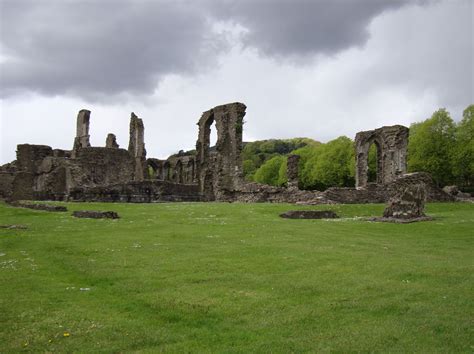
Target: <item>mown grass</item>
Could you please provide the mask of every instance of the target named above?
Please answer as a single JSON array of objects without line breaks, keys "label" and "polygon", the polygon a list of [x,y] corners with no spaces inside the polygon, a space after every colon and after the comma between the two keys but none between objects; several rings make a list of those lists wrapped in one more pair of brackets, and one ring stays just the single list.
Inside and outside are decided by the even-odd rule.
[{"label": "mown grass", "polygon": [[[279,218],[278,214],[296,207],[284,204],[221,204],[217,203],[147,204],[116,204],[68,203],[69,213],[51,213],[0,205],[0,224],[22,224],[28,226],[27,230],[0,229],[0,352],[32,351],[91,352],[296,352],[353,351],[472,352],[474,348],[473,331],[473,256],[474,204],[430,204],[427,211],[436,221],[410,224],[369,223],[354,217],[382,215],[383,205],[340,205],[302,208],[307,209],[333,209],[343,218],[336,220],[291,220]],[[118,220],[76,219],[70,216],[72,210],[115,210],[123,217]]]}]

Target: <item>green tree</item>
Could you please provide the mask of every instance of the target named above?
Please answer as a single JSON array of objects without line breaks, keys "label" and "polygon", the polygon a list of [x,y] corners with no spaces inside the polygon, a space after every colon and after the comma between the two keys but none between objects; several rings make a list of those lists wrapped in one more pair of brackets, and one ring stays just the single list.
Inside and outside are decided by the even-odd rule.
[{"label": "green tree", "polygon": [[408,166],[410,172],[421,171],[430,173],[437,184],[441,186],[454,182],[453,173],[453,166],[452,159],[454,154],[455,142],[455,125],[449,113],[444,109],[440,109],[433,113],[432,117],[420,123],[412,124],[410,128],[410,135],[408,147]]},{"label": "green tree", "polygon": [[283,162],[281,163],[278,175],[277,185],[280,186],[286,185],[288,181],[287,174],[287,158],[284,158]]},{"label": "green tree", "polygon": [[252,180],[256,170],[257,170],[257,167],[255,161],[251,159],[248,159],[243,161],[243,171],[244,175],[248,180]]},{"label": "green tree", "polygon": [[281,182],[279,179],[281,165],[287,160],[284,156],[276,156],[265,162],[255,173],[254,178],[255,182],[267,184],[275,186],[280,186]]},{"label": "green tree", "polygon": [[342,136],[327,143],[322,150],[322,151],[313,168],[313,174],[314,178],[324,189],[335,186],[343,186],[348,187],[354,185],[354,171],[355,167],[354,156],[354,149],[352,139]]},{"label": "green tree", "polygon": [[456,127],[456,145],[454,150],[453,163],[453,172],[459,185],[472,186],[474,179],[474,105],[470,105],[463,111],[463,118]]},{"label": "green tree", "polygon": [[300,184],[303,189],[312,189],[323,190],[329,187],[336,186],[354,186],[354,172],[355,166],[353,140],[343,136],[324,144],[316,146],[308,147],[298,150],[300,154],[303,165],[300,175]]},{"label": "green tree", "polygon": [[368,156],[368,181],[371,182],[376,182],[377,172],[377,148],[375,143],[370,146]]},{"label": "green tree", "polygon": [[320,143],[308,138],[294,138],[292,139],[275,139],[259,141],[244,143],[242,154],[243,168],[244,175],[246,179],[251,181],[254,180],[254,175],[257,169],[267,161],[276,156],[284,156],[297,149],[303,148],[310,145],[316,145]]},{"label": "green tree", "polygon": [[319,144],[315,146],[307,146],[303,148],[299,149],[294,152],[300,156],[299,180],[300,188],[305,189],[311,190],[318,189],[320,190],[324,188],[314,176],[314,168],[320,156],[324,149],[325,144]]}]

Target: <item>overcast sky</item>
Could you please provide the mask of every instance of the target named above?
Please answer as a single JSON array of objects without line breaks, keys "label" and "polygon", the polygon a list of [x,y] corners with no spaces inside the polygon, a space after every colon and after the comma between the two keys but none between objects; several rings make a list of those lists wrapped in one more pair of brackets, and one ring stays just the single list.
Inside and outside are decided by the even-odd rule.
[{"label": "overcast sky", "polygon": [[343,135],[353,138],[356,132],[394,124],[408,124],[428,118],[439,107],[447,108],[458,121],[465,107],[473,103],[474,61],[473,25],[474,9],[472,0],[201,0],[183,1],[147,0],[0,0],[0,164],[14,160],[16,145],[22,143],[46,144],[55,148],[72,149],[77,111],[84,108],[91,110],[91,141],[94,146],[104,146],[107,133],[116,133],[120,147],[127,148],[129,118],[132,111],[144,120],[147,157],[164,158],[175,152],[194,148],[197,136],[197,122],[202,112],[221,104],[238,101],[248,105],[243,139],[247,141],[272,138],[308,137],[324,142]]}]

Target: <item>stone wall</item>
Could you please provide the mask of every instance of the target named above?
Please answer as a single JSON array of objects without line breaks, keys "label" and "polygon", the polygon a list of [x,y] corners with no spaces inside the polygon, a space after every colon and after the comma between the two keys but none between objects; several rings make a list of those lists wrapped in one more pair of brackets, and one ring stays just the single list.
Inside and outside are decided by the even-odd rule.
[{"label": "stone wall", "polygon": [[13,189],[13,183],[15,176],[15,172],[6,172],[0,171],[0,199],[7,199],[11,198]]},{"label": "stone wall", "polygon": [[12,195],[13,189],[13,183],[17,169],[17,164],[15,160],[13,162],[0,166],[0,199],[10,199]]},{"label": "stone wall", "polygon": [[290,155],[287,159],[287,177],[288,181],[287,184],[288,188],[294,188],[298,189],[299,179],[299,166],[300,156],[298,155]]},{"label": "stone wall", "polygon": [[106,186],[99,186],[87,188],[76,188],[70,191],[69,196],[69,201],[83,201],[106,202],[124,202],[147,203],[161,201],[202,201],[197,184],[192,185],[178,184],[165,181],[136,181],[123,184],[119,184]]},{"label": "stone wall", "polygon": [[351,188],[330,188],[323,192],[325,198],[334,202],[347,204],[362,203],[383,203],[388,202],[392,195],[394,195],[399,189],[400,183],[409,184],[415,184],[424,183],[426,190],[426,200],[429,202],[445,202],[454,201],[454,197],[443,191],[442,189],[438,188],[428,173],[420,172],[416,173],[406,174],[399,176],[393,181],[385,185],[381,185],[373,183],[367,185],[366,188],[361,189]]},{"label": "stone wall", "polygon": [[374,130],[361,132],[357,133],[355,138],[356,172],[356,188],[365,188],[368,182],[368,157],[370,146],[375,143],[377,151],[377,184],[388,184],[407,171],[407,151],[409,128],[399,125],[394,126],[387,126]]},{"label": "stone wall", "polygon": [[337,203],[347,204],[368,203],[384,203],[387,199],[387,193],[386,189],[382,187],[375,184],[369,184],[366,188],[362,189],[350,188],[338,187],[334,187],[330,188],[323,192],[324,195],[327,199]]},{"label": "stone wall", "polygon": [[43,145],[21,144],[17,146],[17,170],[33,173],[37,172],[41,164],[46,157],[53,156],[53,149],[49,146]]},{"label": "stone wall", "polygon": [[425,172],[417,172],[405,174],[387,186],[387,190],[389,195],[393,195],[398,189],[399,183],[408,184],[424,184],[426,189],[426,200],[429,202],[450,202],[455,201],[455,198],[451,195],[447,193],[437,186],[433,180],[430,174]]},{"label": "stone wall", "polygon": [[[436,187],[428,174],[406,174],[406,155],[408,128],[401,126],[384,127],[371,131],[361,132],[356,135],[357,188],[330,188],[324,192],[298,190],[298,155],[288,156],[288,188],[245,182],[243,178],[241,153],[242,149],[242,133],[246,106],[241,103],[232,103],[215,107],[203,113],[198,123],[199,133],[196,145],[196,151],[180,152],[164,160],[146,158],[143,121],[132,112],[130,122],[130,137],[128,150],[120,149],[113,134],[108,135],[105,147],[91,147],[89,140],[90,110],[81,110],[77,117],[74,147],[72,151],[53,149],[49,146],[24,144],[18,145],[16,163],[0,167],[0,198],[25,199],[144,202],[167,201],[180,201],[279,202],[318,204],[323,203],[375,203],[386,202],[392,193],[391,186],[402,177],[407,181],[423,183],[426,187],[428,201],[451,201],[455,198]],[[375,144],[378,150],[377,183],[371,185],[367,180],[367,158],[371,144]],[[210,147],[210,128],[215,122],[217,133],[216,147]]]},{"label": "stone wall", "polygon": [[137,181],[141,181],[147,178],[148,174],[146,160],[146,153],[144,139],[144,125],[142,119],[138,118],[132,111],[130,122],[130,135],[129,142],[128,151],[134,158],[134,171],[133,180]]},{"label": "stone wall", "polygon": [[[203,113],[198,123],[199,129],[198,139],[196,145],[196,174],[199,185],[200,191],[208,200],[222,200],[227,198],[226,195],[237,189],[243,183],[242,162],[241,157],[242,145],[243,119],[245,115],[246,106],[239,102],[217,106],[210,110]],[[210,133],[211,125],[215,122],[217,133],[216,153],[213,157],[210,150]]]},{"label": "stone wall", "polygon": [[[146,166],[146,152],[144,146],[144,133],[143,122],[132,113],[130,128],[130,141],[129,150],[119,149],[114,135],[109,133],[106,143],[106,147],[90,147],[89,136],[90,110],[81,110],[78,114],[76,125],[76,134],[73,151],[56,149],[43,145],[20,144],[17,148],[16,172],[12,174],[4,174],[0,177],[0,195],[9,195],[14,199],[39,199],[62,200],[67,199],[70,190],[79,187],[105,186],[110,184],[125,183],[135,180],[143,180],[147,173]],[[1,191],[8,188],[10,187],[10,193]]]},{"label": "stone wall", "polygon": [[408,219],[412,219],[425,217],[424,210],[427,194],[427,190],[425,182],[426,177],[419,173],[415,173],[402,176],[392,183],[389,190],[390,196],[388,203],[384,211],[383,216],[385,218]]},{"label": "stone wall", "polygon": [[86,148],[91,146],[90,143],[89,127],[90,123],[90,116],[91,112],[89,110],[83,109],[79,111],[76,122],[76,136],[74,142],[73,149],[73,153],[78,150],[82,148]]},{"label": "stone wall", "polygon": [[224,191],[221,196],[220,201],[237,202],[243,202],[247,203],[252,202],[289,203],[295,203],[320,204],[331,203],[331,201],[327,200],[322,192],[316,191],[310,191],[300,190],[293,188],[276,187],[258,183],[250,182],[252,183],[244,183],[232,191]]},{"label": "stone wall", "polygon": [[69,188],[74,188],[80,186],[89,187],[99,185],[105,185],[128,182],[132,180],[136,171],[135,160],[133,156],[125,149],[98,147],[92,147],[83,149],[78,152],[76,159],[72,161],[68,161],[68,165],[70,173],[70,178],[68,182]]},{"label": "stone wall", "polygon": [[109,148],[119,148],[119,146],[116,140],[116,136],[114,134],[110,133],[107,135],[106,142],[106,147]]}]

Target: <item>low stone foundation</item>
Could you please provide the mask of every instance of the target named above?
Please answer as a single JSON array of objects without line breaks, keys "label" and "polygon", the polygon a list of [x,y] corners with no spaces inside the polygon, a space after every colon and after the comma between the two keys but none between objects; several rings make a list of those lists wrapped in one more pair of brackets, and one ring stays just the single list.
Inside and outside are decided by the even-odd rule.
[{"label": "low stone foundation", "polygon": [[8,204],[14,207],[28,208],[29,209],[39,210],[51,212],[66,212],[67,208],[64,206],[60,206],[44,204],[36,203],[28,203],[15,201]]},{"label": "low stone foundation", "polygon": [[323,192],[325,198],[332,201],[336,203],[349,204],[374,203],[381,203],[386,202],[388,197],[386,188],[380,186],[375,184],[370,184],[365,188],[358,189],[354,188],[334,187],[330,188]]},{"label": "low stone foundation", "polygon": [[308,210],[302,211],[295,210],[291,211],[288,211],[279,215],[283,218],[296,219],[328,219],[339,218],[339,217],[335,212],[330,210],[316,211],[306,211]]},{"label": "low stone foundation", "polygon": [[155,181],[147,180],[101,187],[81,188],[76,188],[70,192],[68,200],[73,201],[104,202],[130,202],[137,203],[166,202],[201,201],[202,199],[199,193],[197,184],[180,184],[164,181]]},{"label": "low stone foundation", "polygon": [[380,217],[368,218],[367,221],[378,222],[384,222],[393,223],[404,224],[417,222],[426,221],[431,221],[435,219],[433,218],[428,216],[425,216],[421,217],[407,219],[403,219],[390,217]]},{"label": "low stone foundation", "polygon": [[116,219],[120,218],[118,214],[119,213],[117,213],[113,211],[74,211],[72,215],[73,216],[77,218],[87,218],[100,219],[105,218],[112,219]]},{"label": "low stone foundation", "polygon": [[0,225],[0,229],[18,230],[24,230],[28,229],[28,227],[24,225],[14,224],[10,225]]}]

